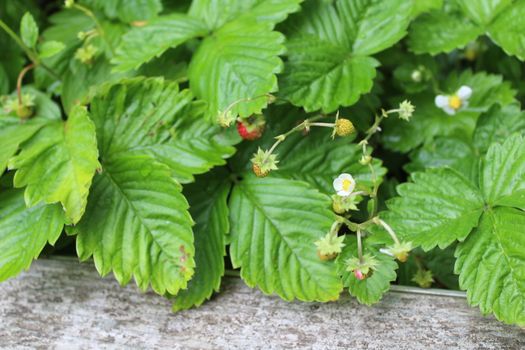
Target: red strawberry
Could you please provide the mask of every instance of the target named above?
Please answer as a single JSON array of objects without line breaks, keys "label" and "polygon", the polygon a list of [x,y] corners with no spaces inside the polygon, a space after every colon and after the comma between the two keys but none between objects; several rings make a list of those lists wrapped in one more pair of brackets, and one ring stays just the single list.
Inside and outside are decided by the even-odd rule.
[{"label": "red strawberry", "polygon": [[240,136],[245,140],[255,140],[261,137],[264,131],[265,125],[265,121],[263,115],[254,115],[242,120],[237,122],[237,129]]}]

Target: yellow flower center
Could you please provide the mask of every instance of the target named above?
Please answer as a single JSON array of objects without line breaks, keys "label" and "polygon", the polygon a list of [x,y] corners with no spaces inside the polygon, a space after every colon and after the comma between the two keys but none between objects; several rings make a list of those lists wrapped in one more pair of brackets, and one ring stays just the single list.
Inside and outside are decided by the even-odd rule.
[{"label": "yellow flower center", "polygon": [[456,95],[454,95],[449,97],[449,106],[455,110],[458,110],[462,105],[462,100]]},{"label": "yellow flower center", "polygon": [[342,183],[342,187],[344,191],[348,191],[350,188],[352,184],[352,181],[347,179],[344,179]]}]

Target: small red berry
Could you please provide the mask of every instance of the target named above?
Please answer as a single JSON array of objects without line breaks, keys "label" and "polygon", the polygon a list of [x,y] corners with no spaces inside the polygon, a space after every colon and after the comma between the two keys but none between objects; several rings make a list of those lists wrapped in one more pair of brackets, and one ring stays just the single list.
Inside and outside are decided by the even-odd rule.
[{"label": "small red berry", "polygon": [[265,121],[263,115],[255,115],[248,118],[241,120],[237,122],[237,129],[240,136],[245,140],[251,140],[249,141],[255,140],[261,137],[264,131],[265,127]]}]

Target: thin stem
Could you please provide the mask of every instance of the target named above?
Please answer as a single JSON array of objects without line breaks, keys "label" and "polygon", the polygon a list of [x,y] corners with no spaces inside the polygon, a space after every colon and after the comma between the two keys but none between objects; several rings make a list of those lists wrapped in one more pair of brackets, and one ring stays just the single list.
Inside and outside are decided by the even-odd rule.
[{"label": "thin stem", "polygon": [[373,186],[373,190],[371,194],[370,195],[372,202],[373,206],[371,211],[369,217],[370,218],[374,217],[377,213],[378,207],[378,201],[377,197],[379,186],[376,175],[375,170],[372,164],[370,162],[368,165],[372,175]]},{"label": "thin stem", "polygon": [[21,93],[22,83],[23,79],[26,73],[35,67],[35,65],[36,64],[32,63],[27,66],[19,73],[17,81],[17,89],[18,103],[19,107],[22,106],[23,103],[22,98],[22,91]]},{"label": "thin stem", "polygon": [[392,228],[385,222],[379,218],[376,217],[374,221],[376,223],[382,226],[389,234],[396,244],[400,244],[399,240],[398,240],[397,236]]},{"label": "thin stem", "polygon": [[38,57],[36,55],[31,49],[27,47],[19,37],[4,21],[0,20],[0,27],[16,42],[18,46],[20,46],[29,58],[35,63],[39,63]]},{"label": "thin stem", "polygon": [[102,38],[105,42],[113,55],[115,54],[114,50],[111,44],[107,38],[103,29],[103,28],[98,20],[92,11],[86,7],[76,3],[74,3],[73,7],[82,12],[87,16],[91,18],[95,24],[96,27]]},{"label": "thin stem", "polygon": [[357,229],[357,234],[356,232],[357,238],[357,243],[358,255],[360,264],[363,264],[364,261],[363,260],[362,246],[361,231],[360,229]]},{"label": "thin stem", "polygon": [[342,216],[336,216],[337,220],[340,222],[345,224],[350,230],[355,232],[356,231],[360,228],[359,224],[353,222]]},{"label": "thin stem", "polygon": [[332,128],[336,125],[333,123],[322,123],[318,122],[316,123],[310,123],[309,126],[314,126],[327,127]]},{"label": "thin stem", "polygon": [[[272,155],[273,152],[279,144],[283,142],[289,135],[297,131],[298,131],[302,130],[311,125],[318,124],[326,124],[324,123],[312,123],[312,122],[320,119],[326,117],[323,115],[318,115],[318,116],[310,118],[305,120],[301,123],[291,129],[287,132],[283,134],[276,136],[276,140],[272,146],[271,147],[268,153]],[[333,125],[330,126],[333,127]]]},{"label": "thin stem", "polygon": [[339,229],[342,224],[337,220],[333,222],[330,230],[330,233],[334,234],[338,234],[337,233]]}]

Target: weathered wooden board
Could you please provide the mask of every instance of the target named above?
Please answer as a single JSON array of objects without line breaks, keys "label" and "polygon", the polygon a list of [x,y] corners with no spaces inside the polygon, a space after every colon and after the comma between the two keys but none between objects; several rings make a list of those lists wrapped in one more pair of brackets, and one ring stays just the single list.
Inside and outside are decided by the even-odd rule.
[{"label": "weathered wooden board", "polygon": [[112,278],[100,279],[91,264],[80,264],[71,260],[41,260],[34,263],[30,270],[16,279],[0,284],[0,347],[5,348],[61,348],[65,349],[112,348],[248,349],[309,348],[319,349],[332,348],[401,349],[525,349],[525,331],[517,327],[503,325],[491,317],[482,317],[478,310],[467,307],[464,297],[444,296],[395,291],[388,294],[382,302],[372,308],[360,305],[348,296],[339,301],[327,304],[294,302],[289,303],[248,288],[237,278],[226,278],[222,293],[199,309],[173,314],[167,300],[153,294],[141,294],[133,285],[122,289]]}]

